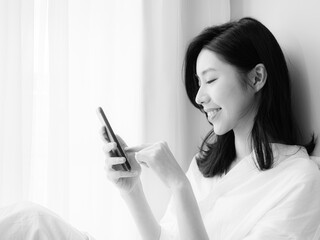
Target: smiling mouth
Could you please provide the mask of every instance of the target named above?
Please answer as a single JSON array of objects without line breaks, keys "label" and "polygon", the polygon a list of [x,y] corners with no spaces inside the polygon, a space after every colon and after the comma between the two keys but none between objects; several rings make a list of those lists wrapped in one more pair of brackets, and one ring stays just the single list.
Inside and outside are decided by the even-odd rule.
[{"label": "smiling mouth", "polygon": [[214,109],[207,112],[207,115],[208,119],[210,122],[213,121],[217,114],[220,112],[221,108],[216,108],[218,109]]}]

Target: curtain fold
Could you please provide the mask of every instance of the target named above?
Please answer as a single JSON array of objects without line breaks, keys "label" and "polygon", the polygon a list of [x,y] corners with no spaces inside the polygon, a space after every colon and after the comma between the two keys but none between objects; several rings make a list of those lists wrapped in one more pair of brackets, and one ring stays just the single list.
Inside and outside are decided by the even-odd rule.
[{"label": "curtain fold", "polygon": [[54,199],[48,199],[48,206],[58,206],[66,216],[69,208],[69,177],[70,167],[69,154],[69,97],[70,87],[76,87],[69,85],[69,54],[68,50],[69,44],[68,29],[69,23],[68,4],[68,0],[55,0],[53,1],[48,1],[48,43],[49,59],[48,63],[49,87],[49,102],[48,106],[49,112],[49,120],[48,147],[48,188],[52,190],[52,195],[60,196]]},{"label": "curtain fold", "polygon": [[0,1],[0,8],[0,85],[0,185],[1,204],[7,204],[16,200],[21,200],[28,194],[29,178],[29,171],[31,151],[31,147],[32,115],[29,113],[32,112],[33,70],[33,18],[33,1],[27,1],[21,2],[17,0],[11,1]]},{"label": "curtain fold", "polygon": [[[0,207],[19,201],[25,200],[37,202],[53,210],[77,228],[87,232],[99,239],[130,239],[137,231],[127,209],[113,185],[106,180],[104,170],[104,156],[98,132],[101,126],[95,112],[98,106],[103,107],[115,131],[130,145],[163,140],[167,141],[178,161],[185,170],[209,126],[198,111],[194,110],[186,97],[182,76],[182,67],[184,52],[188,41],[206,26],[229,20],[229,1],[219,0],[212,1],[172,0],[153,1],[143,0],[90,0],[0,0]],[[146,194],[157,218],[161,218],[170,194],[157,177],[149,170],[144,168],[142,179]]]}]

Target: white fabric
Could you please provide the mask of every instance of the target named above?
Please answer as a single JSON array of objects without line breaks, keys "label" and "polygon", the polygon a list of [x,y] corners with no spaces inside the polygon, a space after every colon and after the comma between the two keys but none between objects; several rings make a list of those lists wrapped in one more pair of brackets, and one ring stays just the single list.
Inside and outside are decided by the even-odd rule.
[{"label": "white fabric", "polygon": [[319,168],[320,170],[320,157],[315,156],[311,156],[310,159],[314,161],[317,165]]},{"label": "white fabric", "polygon": [[[316,164],[310,160],[304,148],[296,146],[289,146],[278,144],[272,144],[275,158],[275,165],[272,169],[265,171],[259,171],[254,164],[254,153],[247,156],[225,175],[221,177],[204,178],[201,174],[194,159],[191,164],[187,174],[193,188],[209,238],[215,240],[255,240],[274,239],[316,240],[320,239],[320,173]],[[173,239],[179,239],[174,207],[171,200],[167,211],[161,222],[162,228],[161,240]]]},{"label": "white fabric", "polygon": [[94,240],[92,237],[85,233],[80,232],[54,213],[47,209],[39,205],[29,202],[23,202],[3,208],[0,208],[0,232],[1,240]]}]

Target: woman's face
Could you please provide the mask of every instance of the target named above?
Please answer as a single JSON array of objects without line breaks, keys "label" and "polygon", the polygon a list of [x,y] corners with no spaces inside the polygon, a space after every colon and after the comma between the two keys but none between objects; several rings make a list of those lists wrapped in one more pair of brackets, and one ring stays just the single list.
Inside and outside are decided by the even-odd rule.
[{"label": "woman's face", "polygon": [[239,130],[243,131],[244,129],[251,130],[255,114],[254,107],[254,90],[249,86],[245,87],[240,75],[235,67],[221,60],[215,52],[205,49],[203,49],[200,53],[197,59],[196,70],[200,87],[196,96],[196,102],[202,106],[207,115],[208,121],[213,125],[214,131],[217,135],[222,135],[233,129],[234,131]]}]

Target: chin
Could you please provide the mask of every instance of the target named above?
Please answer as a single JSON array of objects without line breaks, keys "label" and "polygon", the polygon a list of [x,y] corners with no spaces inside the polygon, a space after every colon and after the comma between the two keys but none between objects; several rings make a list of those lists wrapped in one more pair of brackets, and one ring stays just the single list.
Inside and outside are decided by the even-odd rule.
[{"label": "chin", "polygon": [[213,130],[216,135],[222,135],[225,133],[219,129],[218,129],[214,127],[213,126]]},{"label": "chin", "polygon": [[215,134],[219,136],[223,135],[227,132],[216,132],[214,131]]},{"label": "chin", "polygon": [[215,125],[213,125],[213,130],[216,135],[223,135],[230,131],[230,129],[224,129],[220,127],[215,127]]}]

